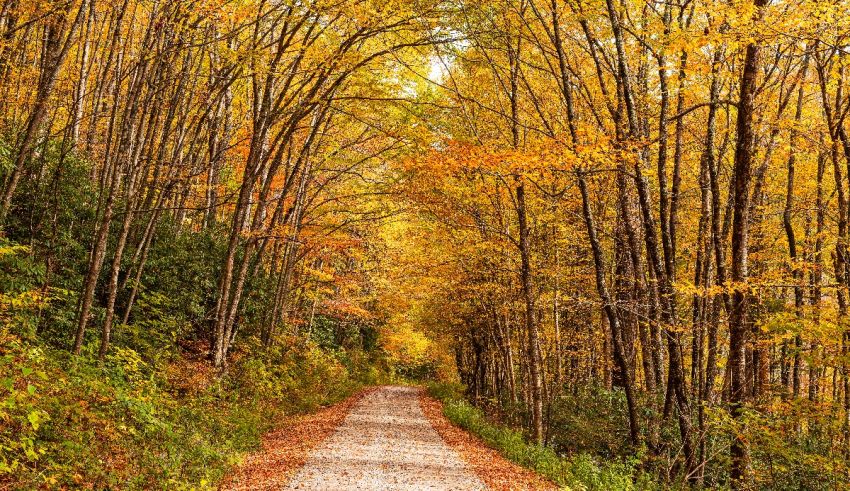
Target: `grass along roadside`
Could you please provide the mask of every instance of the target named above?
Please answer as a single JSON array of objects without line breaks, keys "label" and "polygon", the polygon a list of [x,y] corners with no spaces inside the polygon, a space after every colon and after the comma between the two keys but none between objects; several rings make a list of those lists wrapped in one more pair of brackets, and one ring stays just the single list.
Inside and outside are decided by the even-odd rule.
[{"label": "grass along roadside", "polygon": [[216,377],[207,361],[190,359],[177,352],[157,362],[128,348],[117,349],[101,364],[90,356],[72,357],[65,351],[24,340],[0,328],[0,489],[215,489],[220,479],[249,453],[259,447],[263,435],[294,414],[303,414],[340,401],[359,388],[364,378],[361,362],[341,361],[342,356],[313,347],[242,358],[232,364],[226,376]]},{"label": "grass along roadside", "polygon": [[482,410],[473,406],[461,397],[456,387],[445,384],[429,384],[427,393],[443,403],[443,413],[449,421],[480,438],[488,445],[497,450],[506,458],[522,466],[533,470],[562,487],[575,490],[610,491],[646,489],[654,488],[650,481],[629,463],[620,461],[599,461],[587,453],[566,456],[557,454],[552,448],[527,442],[521,431],[495,424],[488,419]]},{"label": "grass along roadside", "polygon": [[487,444],[474,434],[454,424],[446,418],[443,409],[443,403],[423,392],[420,397],[420,406],[426,417],[445,443],[454,449],[477,476],[484,481],[489,491],[537,491],[559,489],[555,484],[538,473],[507,459],[496,449]]}]

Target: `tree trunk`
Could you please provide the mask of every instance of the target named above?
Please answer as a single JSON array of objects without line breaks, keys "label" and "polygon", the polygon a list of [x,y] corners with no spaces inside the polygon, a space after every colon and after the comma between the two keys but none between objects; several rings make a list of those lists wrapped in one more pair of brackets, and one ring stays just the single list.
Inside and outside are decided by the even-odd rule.
[{"label": "tree trunk", "polygon": [[597,235],[596,227],[590,205],[586,182],[584,176],[579,173],[578,180],[582,197],[583,215],[593,255],[596,283],[597,289],[601,299],[606,317],[612,333],[612,341],[614,349],[614,358],[625,378],[624,382],[629,416],[629,426],[631,443],[636,446],[640,446],[640,427],[632,382],[629,378],[629,373],[623,347],[621,341],[620,328],[617,307],[612,301],[604,277],[604,265],[602,248]]},{"label": "tree trunk", "polygon": [[[733,420],[741,421],[746,396],[745,357],[747,326],[747,306],[749,294],[746,287],[747,273],[749,190],[754,149],[754,116],[760,48],[756,43],[749,43],[746,48],[743,69],[740,81],[740,92],[736,125],[737,138],[734,159],[734,197],[732,231],[732,270],[731,279],[735,286],[729,322],[730,342],[729,364],[730,368],[730,410]],[[740,489],[746,487],[749,480],[748,474],[749,458],[744,435],[739,433],[734,435],[731,447],[731,466],[730,471],[733,487]],[[767,0],[753,0],[759,15]]]},{"label": "tree trunk", "polygon": [[531,280],[529,229],[527,222],[525,188],[524,183],[520,182],[516,189],[517,211],[517,216],[519,224],[519,245],[521,260],[521,279],[523,296],[525,307],[525,323],[528,339],[528,349],[531,391],[533,439],[538,443],[543,443],[543,396],[540,351],[539,336],[535,313],[535,305]]}]

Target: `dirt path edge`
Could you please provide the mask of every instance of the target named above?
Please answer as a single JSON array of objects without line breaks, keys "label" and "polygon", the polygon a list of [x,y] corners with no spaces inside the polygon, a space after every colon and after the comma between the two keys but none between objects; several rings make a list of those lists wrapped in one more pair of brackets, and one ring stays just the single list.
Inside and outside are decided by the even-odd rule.
[{"label": "dirt path edge", "polygon": [[283,489],[291,478],[306,461],[310,451],[329,437],[344,420],[352,407],[366,395],[375,390],[374,386],[357,391],[342,402],[321,409],[313,413],[297,416],[263,437],[262,447],[247,457],[220,485],[219,489],[223,491],[262,490],[276,490]]},{"label": "dirt path edge", "polygon": [[553,490],[558,488],[555,484],[532,471],[506,459],[496,450],[490,447],[474,435],[454,425],[444,416],[442,403],[428,395],[423,389],[420,393],[420,404],[423,412],[434,428],[444,441],[456,451],[466,463],[485,483],[490,490]]}]

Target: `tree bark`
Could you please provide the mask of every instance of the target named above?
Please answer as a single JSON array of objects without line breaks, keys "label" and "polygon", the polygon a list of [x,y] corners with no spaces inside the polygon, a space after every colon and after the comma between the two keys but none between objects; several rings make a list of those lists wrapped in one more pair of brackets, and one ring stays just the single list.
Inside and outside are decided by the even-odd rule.
[{"label": "tree bark", "polygon": [[72,3],[68,1],[68,10],[62,13],[61,28],[59,38],[48,50],[38,86],[33,108],[28,118],[23,135],[17,145],[17,152],[12,165],[12,172],[9,178],[0,203],[0,223],[4,223],[25,165],[31,156],[35,146],[36,135],[47,112],[48,103],[59,73],[72,44],[77,31],[85,18],[89,0],[82,0],[75,16],[66,33],[65,28],[68,16],[72,7]]},{"label": "tree bark", "polygon": [[622,344],[617,306],[613,303],[604,278],[604,264],[602,248],[598,238],[596,227],[590,205],[585,177],[579,173],[578,181],[582,197],[583,216],[593,255],[597,291],[600,296],[605,314],[612,333],[612,341],[614,349],[614,358],[625,378],[624,383],[624,390],[626,395],[629,418],[629,427],[631,443],[636,446],[640,445],[640,426],[632,383],[629,379],[629,373],[624,350]]},{"label": "tree bark", "polygon": [[[729,323],[730,341],[729,365],[730,369],[730,410],[733,420],[740,422],[746,400],[745,357],[747,326],[747,306],[749,295],[746,284],[747,274],[749,190],[754,149],[755,130],[754,125],[755,101],[760,52],[759,44],[749,43],[746,48],[740,87],[736,125],[736,145],[734,158],[733,187],[734,197],[732,229],[732,266],[731,279],[734,285]],[[749,457],[744,435],[738,432],[733,438],[730,452],[731,456],[730,473],[733,487],[740,489],[746,487],[748,482]],[[753,0],[759,15],[767,0]]]}]

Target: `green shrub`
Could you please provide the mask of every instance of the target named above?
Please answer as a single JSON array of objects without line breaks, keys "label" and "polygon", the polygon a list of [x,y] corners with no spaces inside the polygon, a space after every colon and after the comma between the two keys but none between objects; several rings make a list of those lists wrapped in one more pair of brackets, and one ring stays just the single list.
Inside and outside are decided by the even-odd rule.
[{"label": "green shrub", "polygon": [[586,453],[606,458],[621,458],[631,454],[634,450],[629,444],[629,426],[625,396],[622,390],[611,390],[601,387],[583,387],[572,393],[566,393],[554,399],[549,412],[549,441],[558,452]]},{"label": "green shrub", "polygon": [[441,401],[456,400],[462,399],[464,390],[464,388],[462,384],[455,382],[429,382],[426,386],[428,392],[430,396]]},{"label": "green shrub", "polygon": [[[445,415],[451,422],[481,438],[488,445],[498,450],[507,458],[525,467],[532,469],[561,486],[578,490],[623,490],[644,489],[652,487],[636,469],[633,463],[619,460],[601,462],[586,453],[569,456],[561,456],[551,448],[526,442],[521,432],[516,430],[491,423],[482,411],[461,399],[443,398],[444,403],[443,410]],[[429,388],[432,396],[451,394],[456,388],[434,385]]]},{"label": "green shrub", "polygon": [[150,359],[132,348],[117,346],[101,365],[91,356],[72,357],[65,351],[23,339],[3,328],[0,333],[0,488],[29,489],[43,486],[73,488],[86,484],[98,489],[168,489],[211,488],[248,451],[258,447],[262,435],[281,422],[282,417],[339,401],[359,385],[333,353],[325,352],[313,346],[284,353],[272,352],[239,358],[225,377],[216,378],[206,361],[189,362],[181,357],[158,357]]}]

